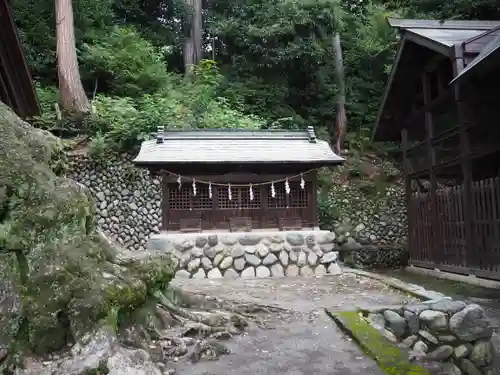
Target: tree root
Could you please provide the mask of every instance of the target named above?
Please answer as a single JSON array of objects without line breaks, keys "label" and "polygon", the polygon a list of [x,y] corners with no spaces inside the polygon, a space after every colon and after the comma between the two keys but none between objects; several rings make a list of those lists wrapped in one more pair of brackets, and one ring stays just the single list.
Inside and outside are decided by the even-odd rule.
[{"label": "tree root", "polygon": [[126,332],[124,341],[132,342],[136,340],[136,346],[148,350],[151,356],[156,358],[157,362],[165,363],[183,361],[195,362],[203,360],[216,360],[219,356],[231,353],[222,341],[243,333],[251,325],[266,329],[273,328],[268,326],[269,321],[276,320],[276,315],[280,315],[280,322],[283,315],[291,312],[278,307],[261,305],[252,303],[241,303],[221,300],[202,295],[189,295],[179,291],[168,291],[164,292],[157,290],[154,294],[156,301],[149,313],[141,318],[141,322],[135,321],[134,326],[130,327],[132,334]]},{"label": "tree root", "polygon": [[193,362],[203,360],[215,360],[221,355],[228,354],[229,350],[218,340],[225,340],[242,333],[249,324],[248,319],[242,314],[220,310],[208,311],[197,310],[179,306],[173,302],[161,291],[157,291],[154,295],[157,300],[155,315],[161,323],[163,330],[154,329],[154,333],[161,348],[161,361],[172,360],[176,361],[187,360]]}]

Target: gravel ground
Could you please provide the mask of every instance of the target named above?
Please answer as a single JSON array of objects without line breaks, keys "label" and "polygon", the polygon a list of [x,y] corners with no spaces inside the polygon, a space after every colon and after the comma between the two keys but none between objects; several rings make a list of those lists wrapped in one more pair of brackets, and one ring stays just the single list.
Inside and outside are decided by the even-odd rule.
[{"label": "gravel ground", "polygon": [[321,278],[279,278],[226,280],[194,279],[174,280],[173,285],[186,291],[232,301],[257,303],[286,309],[287,313],[276,315],[270,329],[253,328],[243,336],[232,339],[226,344],[232,353],[212,362],[201,362],[194,364],[179,364],[176,370],[181,375],[313,375],[379,375],[383,374],[374,361],[366,357],[356,345],[340,331],[333,321],[322,310],[327,307],[343,310],[351,310],[358,305],[382,305],[407,303],[416,301],[390,288],[378,281],[350,274],[345,274],[340,276],[328,276]]}]

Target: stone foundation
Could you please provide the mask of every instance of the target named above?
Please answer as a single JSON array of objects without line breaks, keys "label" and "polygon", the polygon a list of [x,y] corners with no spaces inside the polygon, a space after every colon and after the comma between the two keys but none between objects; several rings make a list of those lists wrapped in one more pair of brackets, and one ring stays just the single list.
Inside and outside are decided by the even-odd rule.
[{"label": "stone foundation", "polygon": [[176,277],[191,278],[238,278],[294,276],[322,276],[326,274],[340,274],[341,270],[337,262],[338,254],[335,250],[335,234],[328,231],[313,230],[284,232],[274,231],[252,232],[218,233],[162,233],[149,239],[147,246],[150,250],[163,251],[172,253],[177,265]]},{"label": "stone foundation", "polygon": [[347,251],[343,251],[341,246],[339,250],[339,257],[343,264],[346,266],[354,268],[371,269],[382,269],[401,268],[408,265],[408,252],[406,248],[379,248],[375,246],[362,246],[359,250]]},{"label": "stone foundation", "polygon": [[362,310],[363,316],[390,341],[397,343],[403,348],[410,350],[410,358],[452,363],[453,370],[447,373],[455,375],[468,374],[487,375],[492,374],[495,353],[491,339],[493,331],[492,326],[483,309],[478,305],[474,304],[468,305],[463,302],[444,299],[439,301],[398,307],[390,307],[366,310]]}]

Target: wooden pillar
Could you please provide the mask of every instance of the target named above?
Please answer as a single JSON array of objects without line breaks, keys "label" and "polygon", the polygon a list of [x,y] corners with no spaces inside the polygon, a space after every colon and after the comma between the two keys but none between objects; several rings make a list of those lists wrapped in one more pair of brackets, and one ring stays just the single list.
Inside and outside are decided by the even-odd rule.
[{"label": "wooden pillar", "polygon": [[[454,99],[456,104],[458,123],[459,121],[460,141],[460,157],[463,180],[463,207],[465,231],[465,254],[461,254],[462,261],[464,266],[470,267],[479,264],[475,255],[477,252],[475,248],[476,240],[476,235],[474,229],[474,211],[472,189],[472,173],[470,151],[470,144],[468,134],[468,120],[466,110],[466,106],[460,84],[456,83],[454,86]],[[454,58],[453,68],[454,78],[464,67],[463,53],[461,45],[455,45],[454,50]]]},{"label": "wooden pillar", "polygon": [[260,227],[263,228],[267,228],[268,226],[269,217],[268,202],[268,186],[266,185],[261,185],[260,188],[261,201],[260,216]]},{"label": "wooden pillar", "polygon": [[[318,206],[317,185],[317,173],[318,172],[314,171],[309,173],[313,174],[312,175],[311,182],[306,182],[306,189],[310,189],[310,193],[309,191],[308,194],[312,199],[310,200],[313,205],[313,221],[314,227],[319,227],[319,220],[318,215],[319,217]],[[305,179],[309,180],[306,176]]]},{"label": "wooden pillar", "polygon": [[162,174],[161,172],[161,182],[162,190],[161,205],[162,224],[161,231],[167,231],[168,229],[168,209],[169,211],[168,202],[168,198],[169,192],[167,175],[163,172]]},{"label": "wooden pillar", "polygon": [[437,181],[434,167],[435,163],[435,157],[434,148],[432,142],[434,135],[434,129],[432,115],[428,107],[428,106],[431,101],[430,76],[431,73],[424,72],[422,76],[422,82],[424,105],[424,113],[426,133],[426,137],[428,169],[428,173],[431,185],[430,193],[431,207],[431,222],[430,233],[432,252],[432,258],[435,263],[438,264],[442,263],[443,259],[442,239],[438,230],[439,224],[439,220],[437,206]]},{"label": "wooden pillar", "polygon": [[411,183],[409,175],[410,171],[409,169],[408,150],[409,146],[408,141],[408,136],[407,129],[403,128],[401,131],[402,144],[403,154],[403,169],[405,188],[405,193],[407,212],[407,231],[408,243],[409,259],[411,263],[413,251],[413,241],[412,230],[414,230],[413,219],[413,211],[411,205]]}]

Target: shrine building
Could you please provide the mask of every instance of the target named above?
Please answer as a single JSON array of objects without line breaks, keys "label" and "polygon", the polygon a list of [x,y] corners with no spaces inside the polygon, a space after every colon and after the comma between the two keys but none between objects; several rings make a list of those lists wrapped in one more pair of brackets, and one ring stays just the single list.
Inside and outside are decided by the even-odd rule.
[{"label": "shrine building", "polygon": [[146,168],[162,177],[162,230],[168,232],[241,232],[273,230],[318,230],[317,193],[317,174],[319,168],[339,166],[344,160],[333,152],[328,142],[318,139],[312,126],[303,131],[273,130],[235,130],[231,129],[174,131],[159,130],[154,139],[143,142],[139,153],[134,161],[135,165]]}]

